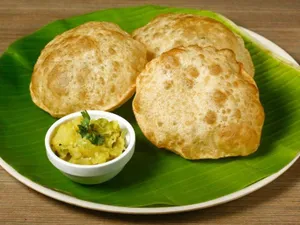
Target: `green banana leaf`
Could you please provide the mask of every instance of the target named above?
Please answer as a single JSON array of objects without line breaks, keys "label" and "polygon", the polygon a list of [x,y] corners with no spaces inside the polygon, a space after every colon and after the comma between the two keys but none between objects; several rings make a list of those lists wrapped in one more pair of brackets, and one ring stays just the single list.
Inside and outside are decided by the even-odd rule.
[{"label": "green banana leaf", "polygon": [[[202,202],[220,197],[242,189],[280,170],[300,153],[300,140],[299,136],[300,120],[300,73],[299,69],[288,64],[273,56],[256,43],[229,20],[214,12],[154,6],[135,7],[104,10],[63,20],[55,21],[32,34],[14,42],[4,53],[0,59],[0,156],[9,164],[22,175],[43,186],[62,192],[80,199],[104,204],[135,207],[140,206],[163,205],[184,205]],[[260,96],[266,115],[261,144],[259,150],[251,156],[213,160],[188,161],[170,152],[158,149],[154,146],[144,137],[136,123],[131,106],[131,100],[115,111],[133,124],[137,136],[136,151],[132,159],[119,175],[107,183],[91,186],[82,185],[72,182],[51,165],[46,156],[44,144],[44,137],[47,130],[55,119],[34,105],[29,95],[29,85],[33,68],[42,48],[57,35],[69,29],[88,21],[110,21],[118,24],[125,30],[129,32],[145,24],[156,15],[169,12],[178,12],[193,13],[214,18],[242,35],[254,61],[256,72],[255,79],[260,90]]]}]

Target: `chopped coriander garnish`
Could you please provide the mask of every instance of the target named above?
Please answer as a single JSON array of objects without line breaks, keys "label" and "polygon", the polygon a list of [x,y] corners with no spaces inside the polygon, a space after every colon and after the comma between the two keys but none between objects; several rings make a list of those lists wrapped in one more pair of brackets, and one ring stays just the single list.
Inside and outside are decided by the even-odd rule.
[{"label": "chopped coriander garnish", "polygon": [[83,119],[80,125],[78,125],[79,130],[78,133],[82,136],[80,137],[85,138],[95,145],[102,145],[104,142],[104,137],[97,133],[93,128],[94,127],[91,123],[90,125],[90,117],[87,111],[86,110],[82,112],[81,112]]}]

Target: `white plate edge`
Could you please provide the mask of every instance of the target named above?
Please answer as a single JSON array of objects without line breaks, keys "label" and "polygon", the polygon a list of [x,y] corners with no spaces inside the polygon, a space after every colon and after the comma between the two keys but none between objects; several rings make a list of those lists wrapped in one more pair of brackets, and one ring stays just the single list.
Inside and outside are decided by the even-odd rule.
[{"label": "white plate edge", "polygon": [[[0,157],[0,164],[7,172],[18,180],[25,185],[38,192],[54,199],[73,205],[90,209],[108,212],[128,214],[163,214],[176,213],[196,210],[210,207],[228,202],[240,198],[257,190],[268,184],[273,181],[289,169],[296,161],[300,157],[299,153],[291,162],[279,171],[247,187],[243,189],[225,196],[212,200],[205,202],[182,206],[158,207],[128,207],[116,206],[108,205],[81,200],[71,196],[49,189],[32,181],[20,174]],[[277,45],[269,40],[258,34],[254,32],[247,29],[240,27],[248,34],[266,48],[279,55],[289,61],[295,65],[299,64],[285,51]]]},{"label": "white plate edge", "polygon": [[[299,65],[297,61],[290,55],[284,50],[276,44],[264,37],[248,29],[241,27],[240,26],[242,33],[243,33],[251,37],[252,40],[263,49],[270,50],[270,52],[272,55],[274,57],[286,63],[291,66],[295,66],[297,69],[299,66]],[[265,45],[262,44],[263,41]]]}]

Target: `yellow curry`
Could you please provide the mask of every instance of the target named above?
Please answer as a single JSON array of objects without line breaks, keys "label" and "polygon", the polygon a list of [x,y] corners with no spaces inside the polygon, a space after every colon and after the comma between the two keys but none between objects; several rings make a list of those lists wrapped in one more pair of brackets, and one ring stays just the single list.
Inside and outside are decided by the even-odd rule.
[{"label": "yellow curry", "polygon": [[125,132],[122,131],[117,121],[109,121],[103,118],[95,120],[91,120],[88,114],[85,110],[80,117],[76,118],[60,125],[56,130],[51,140],[51,146],[56,155],[62,159],[71,163],[86,165],[91,165],[103,163],[113,159],[119,156],[125,148],[126,143],[125,138]]}]

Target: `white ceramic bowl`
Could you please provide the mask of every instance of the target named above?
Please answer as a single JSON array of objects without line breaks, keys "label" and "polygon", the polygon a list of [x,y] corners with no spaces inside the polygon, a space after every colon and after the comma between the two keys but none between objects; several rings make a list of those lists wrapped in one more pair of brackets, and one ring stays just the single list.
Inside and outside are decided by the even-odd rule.
[{"label": "white ceramic bowl", "polygon": [[127,132],[126,137],[126,148],[121,155],[116,158],[112,160],[102,164],[92,165],[80,165],[67,162],[57,156],[52,150],[50,145],[50,141],[52,137],[54,131],[58,126],[67,121],[75,118],[81,116],[80,112],[73,113],[61,118],[54,123],[48,130],[46,134],[45,141],[47,156],[51,163],[65,175],[74,181],[79,183],[86,184],[97,184],[102,183],[111,179],[117,175],[121,171],[131,158],[134,152],[135,148],[135,133],[133,128],[128,121],[121,117],[115,114],[108,112],[93,110],[87,110],[92,120],[93,119],[104,118],[110,121],[113,120],[117,121],[119,124],[121,129],[125,129]]}]

